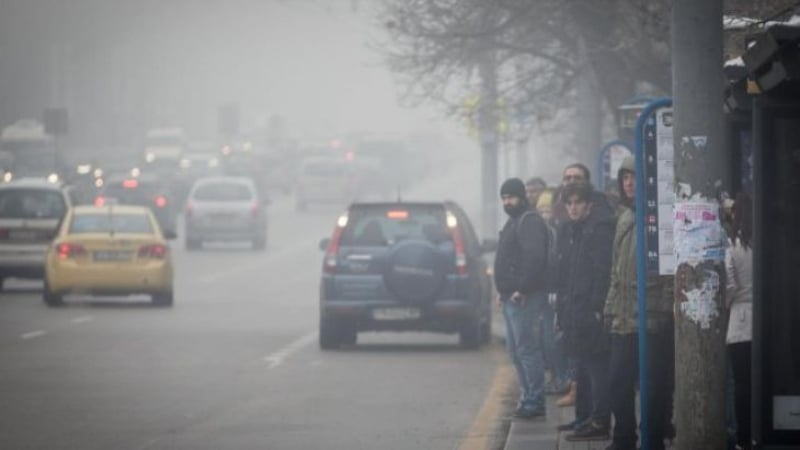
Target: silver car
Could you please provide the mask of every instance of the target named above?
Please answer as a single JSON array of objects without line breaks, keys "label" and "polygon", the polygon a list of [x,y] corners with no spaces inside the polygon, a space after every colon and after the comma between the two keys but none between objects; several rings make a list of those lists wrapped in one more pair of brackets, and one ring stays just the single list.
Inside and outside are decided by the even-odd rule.
[{"label": "silver car", "polygon": [[0,289],[4,279],[9,277],[28,278],[42,278],[46,253],[61,221],[72,203],[68,189],[44,180],[32,179],[22,179],[6,184],[0,185]]},{"label": "silver car", "polygon": [[210,177],[198,180],[191,189],[186,203],[185,218],[186,233],[185,243],[188,250],[199,249],[205,241],[251,241],[254,249],[265,250],[267,241],[267,223],[265,207],[267,200],[260,198],[255,184],[251,179],[243,177]]}]

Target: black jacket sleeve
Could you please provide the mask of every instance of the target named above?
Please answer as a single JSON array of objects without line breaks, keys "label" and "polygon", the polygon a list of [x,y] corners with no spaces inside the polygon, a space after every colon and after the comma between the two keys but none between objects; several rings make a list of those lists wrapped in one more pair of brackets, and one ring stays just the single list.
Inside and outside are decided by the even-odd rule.
[{"label": "black jacket sleeve", "polygon": [[537,214],[528,214],[520,219],[517,232],[521,252],[520,267],[516,280],[517,290],[522,293],[530,293],[544,288],[548,242],[549,238],[546,225],[541,217]]},{"label": "black jacket sleeve", "polygon": [[615,230],[612,218],[606,218],[598,223],[594,228],[589,239],[587,251],[591,261],[591,275],[593,279],[591,284],[590,305],[593,312],[602,314],[610,284],[610,278]]}]

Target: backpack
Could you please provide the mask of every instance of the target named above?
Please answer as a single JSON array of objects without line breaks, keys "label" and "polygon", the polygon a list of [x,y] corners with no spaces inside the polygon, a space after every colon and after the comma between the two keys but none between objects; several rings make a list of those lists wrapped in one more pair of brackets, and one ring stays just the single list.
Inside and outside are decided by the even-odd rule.
[{"label": "backpack", "polygon": [[[548,292],[555,292],[556,277],[558,272],[558,251],[556,243],[556,230],[541,219],[546,228],[548,237],[546,257],[545,268],[542,279],[545,280],[546,287]],[[524,219],[529,215],[538,215],[538,212],[528,210],[517,220],[515,233],[519,240],[519,230]]]}]

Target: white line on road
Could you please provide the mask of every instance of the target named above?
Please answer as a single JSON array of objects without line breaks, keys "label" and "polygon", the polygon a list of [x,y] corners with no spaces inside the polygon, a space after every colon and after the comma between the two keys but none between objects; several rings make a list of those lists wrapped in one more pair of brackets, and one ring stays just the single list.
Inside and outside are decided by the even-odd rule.
[{"label": "white line on road", "polygon": [[276,368],[285,362],[288,357],[299,350],[303,347],[313,342],[317,336],[317,332],[313,332],[300,338],[274,353],[262,358],[262,360],[268,363],[270,369]]},{"label": "white line on road", "polygon": [[78,324],[88,322],[93,320],[95,318],[92,316],[83,316],[72,319],[72,323]]},{"label": "white line on road", "polygon": [[47,334],[47,332],[43,330],[37,330],[31,332],[25,333],[21,335],[21,339],[26,339],[24,340],[32,339],[43,336]]}]

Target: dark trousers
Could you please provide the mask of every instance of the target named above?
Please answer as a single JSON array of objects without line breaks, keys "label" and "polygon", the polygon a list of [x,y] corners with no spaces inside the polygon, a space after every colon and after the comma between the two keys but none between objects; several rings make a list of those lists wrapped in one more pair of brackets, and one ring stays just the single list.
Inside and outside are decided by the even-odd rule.
[{"label": "dark trousers", "polygon": [[576,408],[576,418],[590,418],[599,425],[608,426],[610,422],[609,364],[609,353],[598,353],[593,355],[577,357],[578,370]]},{"label": "dark trousers", "polygon": [[[624,335],[612,334],[609,374],[611,408],[614,418],[613,440],[617,450],[635,450],[637,441],[635,395],[638,378],[638,333]],[[664,441],[671,421],[674,368],[674,345],[673,330],[670,328],[658,333],[648,333],[648,370],[649,430],[651,450],[660,450],[664,448]]]},{"label": "dark trousers", "polygon": [[728,345],[728,350],[733,374],[734,384],[734,409],[737,427],[736,438],[737,436],[737,444],[745,448],[750,448],[751,436],[751,342],[743,342]]}]

